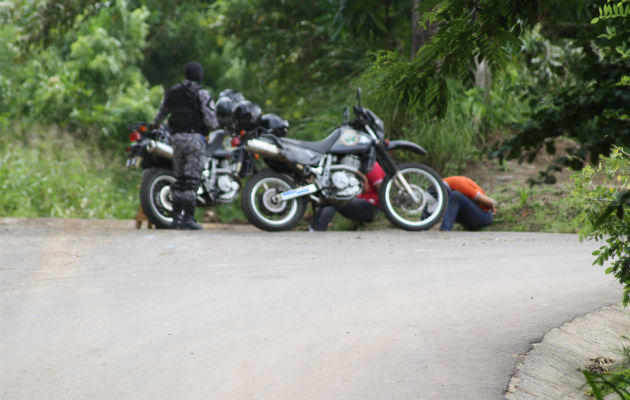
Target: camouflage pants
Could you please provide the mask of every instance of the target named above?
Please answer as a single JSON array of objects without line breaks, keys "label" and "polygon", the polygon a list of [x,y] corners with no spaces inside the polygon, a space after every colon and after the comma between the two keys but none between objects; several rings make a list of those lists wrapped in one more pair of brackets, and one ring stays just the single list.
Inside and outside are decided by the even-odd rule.
[{"label": "camouflage pants", "polygon": [[201,174],[203,170],[203,158],[205,146],[205,141],[202,135],[193,133],[178,133],[173,136],[171,143],[174,149],[173,160],[173,168],[176,181],[173,187],[173,201],[179,205],[184,209],[192,207],[194,208],[196,204],[196,193],[200,183]]}]

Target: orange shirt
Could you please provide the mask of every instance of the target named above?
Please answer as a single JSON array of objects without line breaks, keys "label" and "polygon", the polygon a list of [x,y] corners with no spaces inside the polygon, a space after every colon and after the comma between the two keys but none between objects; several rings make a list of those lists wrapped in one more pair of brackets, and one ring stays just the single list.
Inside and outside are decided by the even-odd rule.
[{"label": "orange shirt", "polygon": [[[471,179],[464,176],[451,176],[443,179],[443,181],[447,183],[451,190],[455,190],[463,194],[467,197],[474,201],[478,193],[485,194],[485,193],[481,187]],[[476,203],[477,205],[485,211],[488,211],[489,209]]]}]

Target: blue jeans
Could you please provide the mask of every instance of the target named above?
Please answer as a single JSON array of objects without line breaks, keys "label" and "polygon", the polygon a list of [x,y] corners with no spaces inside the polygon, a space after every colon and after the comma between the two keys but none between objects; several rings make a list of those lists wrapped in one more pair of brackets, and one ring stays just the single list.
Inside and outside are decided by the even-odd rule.
[{"label": "blue jeans", "polygon": [[470,199],[458,191],[450,190],[448,205],[443,218],[440,230],[450,231],[456,221],[461,224],[468,230],[476,230],[490,225],[493,221],[493,215],[491,211],[484,211],[475,203]]},{"label": "blue jeans", "polygon": [[319,207],[315,213],[311,227],[314,231],[326,231],[334,215],[337,211],[347,218],[360,222],[372,222],[379,209],[377,206],[372,204],[366,200],[360,199],[354,199],[340,206],[331,206]]}]

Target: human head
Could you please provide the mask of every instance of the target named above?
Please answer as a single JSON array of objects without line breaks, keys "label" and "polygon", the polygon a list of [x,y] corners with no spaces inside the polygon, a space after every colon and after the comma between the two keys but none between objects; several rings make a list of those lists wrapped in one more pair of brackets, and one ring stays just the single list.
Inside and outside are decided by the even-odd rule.
[{"label": "human head", "polygon": [[202,66],[198,63],[193,61],[186,64],[185,71],[185,75],[186,79],[199,83],[203,82],[202,81],[203,75],[203,70]]}]

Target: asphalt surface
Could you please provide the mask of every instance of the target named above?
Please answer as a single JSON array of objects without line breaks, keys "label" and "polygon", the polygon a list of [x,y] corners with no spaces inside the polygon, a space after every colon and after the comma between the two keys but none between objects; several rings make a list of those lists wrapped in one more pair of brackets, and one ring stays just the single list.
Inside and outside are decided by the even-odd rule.
[{"label": "asphalt surface", "polygon": [[77,221],[0,219],[0,399],[477,399],[503,399],[521,357],[550,330],[604,306],[619,303],[622,291],[618,282],[590,263],[596,243],[580,243],[575,235],[519,233],[405,232],[400,230],[311,233],[305,232],[265,233],[246,226],[209,226],[202,232],[134,230],[132,221]]}]

